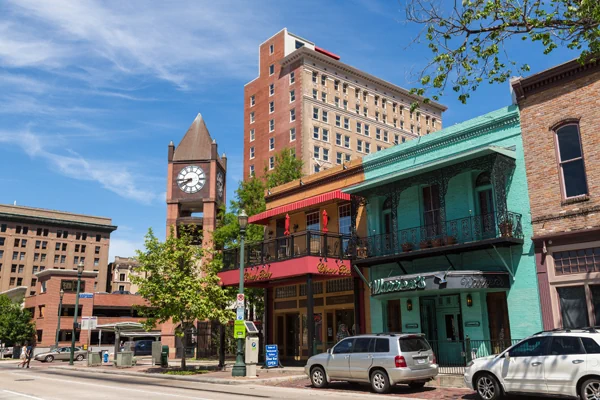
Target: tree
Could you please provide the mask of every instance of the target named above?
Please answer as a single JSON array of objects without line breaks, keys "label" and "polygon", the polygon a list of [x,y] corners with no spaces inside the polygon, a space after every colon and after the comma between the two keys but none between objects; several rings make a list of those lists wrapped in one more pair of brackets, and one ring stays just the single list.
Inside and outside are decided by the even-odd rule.
[{"label": "tree", "polygon": [[406,9],[407,20],[424,26],[418,38],[425,38],[432,53],[432,59],[419,75],[421,87],[411,90],[421,96],[433,90],[433,99],[438,100],[448,85],[457,93],[460,101],[464,103],[482,82],[503,83],[513,75],[519,75],[530,70],[529,64],[518,65],[508,54],[507,42],[513,38],[542,43],[544,54],[548,54],[560,45],[576,51],[581,63],[589,61],[600,54],[600,0],[477,0],[449,1],[427,0],[409,0]]},{"label": "tree", "polygon": [[13,344],[31,342],[35,341],[35,324],[31,319],[31,315],[28,311],[23,309],[19,304],[12,302],[8,296],[4,295],[0,295],[0,342]]},{"label": "tree", "polygon": [[302,177],[302,173],[303,161],[295,157],[295,154],[292,153],[291,149],[286,148],[276,154],[275,155],[275,165],[272,172],[268,172],[265,166],[266,185],[269,189],[292,181]]},{"label": "tree", "polygon": [[[177,326],[176,335],[183,338],[183,342],[187,343],[187,336],[197,320],[218,320],[224,324],[235,316],[229,308],[232,300],[219,284],[220,280],[217,274],[221,268],[219,261],[208,261],[203,259],[204,251],[201,246],[194,245],[191,230],[179,228],[177,237],[172,226],[170,234],[164,242],[158,240],[150,228],[145,238],[145,250],[137,252],[139,271],[146,273],[132,276],[132,282],[138,285],[138,292],[149,304],[140,308],[141,314],[147,318],[144,324],[146,329],[152,329],[159,323],[170,321]],[[181,368],[186,369],[185,349],[184,349],[181,362]]]}]

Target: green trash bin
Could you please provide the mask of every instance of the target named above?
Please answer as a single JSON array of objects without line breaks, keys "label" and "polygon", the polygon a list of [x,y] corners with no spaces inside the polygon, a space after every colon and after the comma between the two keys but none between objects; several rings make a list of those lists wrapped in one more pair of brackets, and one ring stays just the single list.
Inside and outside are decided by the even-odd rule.
[{"label": "green trash bin", "polygon": [[169,345],[164,345],[162,346],[161,355],[161,367],[165,367],[164,368],[168,367]]}]

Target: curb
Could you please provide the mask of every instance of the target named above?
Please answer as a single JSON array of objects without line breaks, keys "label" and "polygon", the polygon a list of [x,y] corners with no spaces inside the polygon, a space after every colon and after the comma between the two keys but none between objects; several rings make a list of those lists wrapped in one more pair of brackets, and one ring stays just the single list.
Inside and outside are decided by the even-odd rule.
[{"label": "curb", "polygon": [[270,383],[275,383],[305,379],[307,375],[292,375],[283,377],[265,378],[254,379],[250,380],[216,378],[197,376],[186,376],[168,375],[157,373],[132,372],[120,370],[108,370],[65,367],[58,366],[54,367],[48,367],[48,369],[91,373],[110,374],[108,375],[132,376],[144,378],[151,378],[192,382],[231,385],[248,385]]}]

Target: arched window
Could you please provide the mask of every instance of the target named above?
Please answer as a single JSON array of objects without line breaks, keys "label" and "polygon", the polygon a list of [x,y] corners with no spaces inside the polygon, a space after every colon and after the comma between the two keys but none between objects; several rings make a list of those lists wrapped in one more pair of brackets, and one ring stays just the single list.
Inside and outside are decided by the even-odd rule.
[{"label": "arched window", "polygon": [[477,176],[475,183],[475,186],[478,187],[490,185],[491,183],[490,173],[486,171],[481,173]]},{"label": "arched window", "polygon": [[557,155],[560,168],[560,174],[562,191],[565,198],[571,198],[588,194],[588,190],[581,144],[579,126],[578,124],[568,124],[556,129],[556,137]]},{"label": "arched window", "polygon": [[384,211],[391,210],[392,206],[392,202],[391,197],[389,197],[384,201],[382,209]]},{"label": "arched window", "polygon": [[392,231],[392,201],[391,197],[388,197],[384,202],[382,208],[382,212],[383,222],[382,220],[383,227],[383,231],[382,233],[386,234],[390,234]]}]

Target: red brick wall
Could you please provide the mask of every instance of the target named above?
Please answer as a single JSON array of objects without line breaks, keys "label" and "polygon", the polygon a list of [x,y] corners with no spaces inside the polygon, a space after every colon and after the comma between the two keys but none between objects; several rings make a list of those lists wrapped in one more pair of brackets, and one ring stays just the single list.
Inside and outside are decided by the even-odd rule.
[{"label": "red brick wall", "polygon": [[[596,72],[531,95],[519,102],[521,113],[521,122],[534,232],[535,236],[586,228],[600,225],[600,72]],[[549,128],[561,121],[572,118],[580,119],[580,131],[589,192],[589,200],[565,205],[562,197],[554,134]]]}]

